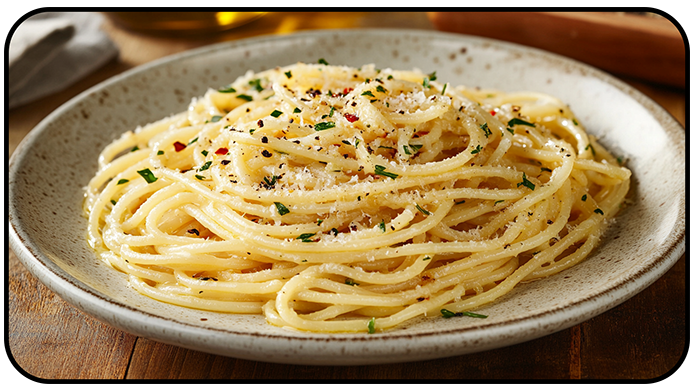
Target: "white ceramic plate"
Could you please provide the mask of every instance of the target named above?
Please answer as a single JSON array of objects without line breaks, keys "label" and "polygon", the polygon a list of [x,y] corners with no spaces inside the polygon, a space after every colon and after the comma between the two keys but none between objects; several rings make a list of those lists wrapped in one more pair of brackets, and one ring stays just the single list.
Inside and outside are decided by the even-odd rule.
[{"label": "white ceramic plate", "polygon": [[[53,112],[26,137],[9,161],[9,209],[11,249],[39,280],[75,307],[113,326],[136,335],[197,350],[253,360],[299,364],[352,365],[422,360],[470,353],[523,342],[570,327],[614,307],[647,287],[671,267],[685,250],[685,131],[668,113],[639,92],[604,73],[570,60],[532,49],[479,38],[432,32],[395,30],[329,30],[281,36],[269,36],[224,43],[187,52],[131,70],[90,89]],[[312,334],[284,330],[267,325],[262,316],[218,314],[167,305],[142,296],[128,288],[124,276],[100,263],[86,243],[86,222],[81,213],[83,188],[95,172],[98,152],[122,132],[185,109],[193,97],[203,94],[207,87],[219,87],[247,71],[257,71],[298,62],[317,62],[322,57],[332,64],[359,66],[366,63],[398,69],[418,67],[426,72],[437,71],[439,81],[507,90],[536,90],[557,96],[570,105],[584,125],[617,155],[624,156],[633,173],[632,205],[618,217],[599,248],[584,262],[553,277],[518,286],[511,294],[479,311],[490,316],[486,319],[454,318],[420,318],[398,328],[377,334]]]}]

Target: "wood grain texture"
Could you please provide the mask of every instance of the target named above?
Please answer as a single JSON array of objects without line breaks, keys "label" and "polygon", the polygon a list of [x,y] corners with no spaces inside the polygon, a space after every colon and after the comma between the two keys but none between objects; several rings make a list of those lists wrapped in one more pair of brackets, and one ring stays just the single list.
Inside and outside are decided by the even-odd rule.
[{"label": "wood grain texture", "polygon": [[[574,327],[536,340],[486,352],[436,360],[372,366],[299,366],[251,361],[213,355],[177,347],[134,336],[105,325],[80,312],[52,293],[32,276],[8,248],[6,260],[7,327],[5,331],[6,349],[17,370],[27,377],[43,379],[208,380],[485,380],[651,380],[666,374],[679,365],[687,349],[688,341],[687,265],[685,256],[668,272],[646,290],[616,308]],[[207,44],[270,33],[288,33],[301,29],[371,27],[402,27],[431,29],[432,25],[424,13],[361,13],[292,12],[271,14],[241,29],[214,36],[183,38],[146,35],[122,29],[107,22],[105,29],[120,48],[120,57],[68,89],[45,98],[34,105],[17,108],[8,112],[8,154],[12,153],[17,145],[39,121],[62,103],[95,84],[122,71],[167,55]],[[623,79],[660,104],[685,126],[687,106],[686,91],[637,79]]]},{"label": "wood grain texture", "polygon": [[126,370],[136,337],[107,326],[87,316],[65,302],[49,290],[34,277],[21,265],[12,252],[9,257],[8,296],[8,330],[9,352],[18,368],[32,377],[39,379],[118,379],[122,378]]},{"label": "wood grain texture", "polygon": [[263,380],[328,380],[351,379],[374,380],[430,380],[491,379],[513,380],[526,379],[570,379],[568,363],[570,334],[567,330],[543,338],[509,347],[475,354],[418,362],[365,366],[314,366],[267,363],[224,357],[171,346],[145,339],[138,339],[127,375],[127,379],[214,379]]},{"label": "wood grain texture", "polygon": [[672,268],[669,272],[647,289],[623,304],[601,315],[589,322],[583,323],[582,367],[585,378],[606,379],[626,379],[649,380],[660,378],[680,364],[688,343],[686,317],[678,317],[687,313],[685,272],[686,259],[685,255]]},{"label": "wood grain texture", "polygon": [[685,86],[686,49],[683,37],[678,27],[661,15],[641,15],[616,12],[430,12],[430,18],[438,30],[481,36],[532,46],[579,60],[616,74],[679,87]]}]

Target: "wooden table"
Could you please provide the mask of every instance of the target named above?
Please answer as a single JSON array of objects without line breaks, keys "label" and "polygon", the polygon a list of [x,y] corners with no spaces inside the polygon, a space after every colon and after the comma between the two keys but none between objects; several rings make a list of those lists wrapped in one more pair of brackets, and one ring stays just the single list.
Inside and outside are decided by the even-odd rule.
[{"label": "wooden table", "polygon": [[[43,379],[223,379],[286,380],[323,379],[414,380],[429,379],[452,380],[467,379],[534,380],[650,380],[663,377],[681,364],[687,350],[689,330],[689,318],[686,257],[682,256],[672,269],[646,290],[623,304],[599,316],[563,331],[529,342],[481,353],[428,361],[374,366],[326,367],[285,365],[251,361],[212,355],[156,342],[126,333],[99,322],[77,310],[52,293],[28,272],[9,249],[7,268],[7,310],[6,347],[15,366],[28,376]],[[8,157],[26,134],[45,116],[78,93],[103,80],[133,67],[170,54],[212,43],[270,33],[286,33],[303,29],[354,27],[407,27],[419,29],[435,29],[424,13],[353,13],[272,13],[245,26],[217,35],[175,38],[142,34],[127,30],[108,21],[104,27],[121,50],[120,57],[65,91],[47,97],[33,105],[9,110]],[[634,80],[625,80],[662,105],[684,126],[686,121],[686,91]]]}]

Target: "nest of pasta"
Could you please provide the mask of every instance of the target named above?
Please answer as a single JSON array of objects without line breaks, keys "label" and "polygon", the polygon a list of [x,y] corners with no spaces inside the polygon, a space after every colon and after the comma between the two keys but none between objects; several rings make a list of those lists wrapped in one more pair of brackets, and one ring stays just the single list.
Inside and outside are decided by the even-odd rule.
[{"label": "nest of pasta", "polygon": [[472,89],[439,81],[434,73],[362,67],[331,66],[322,61],[318,64],[296,64],[241,76],[236,81],[193,100],[186,111],[127,132],[101,152],[98,173],[87,186],[85,206],[90,243],[106,263],[125,273],[132,288],[159,301],[210,311],[263,314],[271,325],[315,332],[373,332],[388,329],[416,316],[484,316],[478,308],[504,295],[520,282],[549,276],[579,263],[594,249],[609,219],[617,213],[629,188],[630,172],[586,131],[568,107],[552,96],[529,92],[510,93]]}]

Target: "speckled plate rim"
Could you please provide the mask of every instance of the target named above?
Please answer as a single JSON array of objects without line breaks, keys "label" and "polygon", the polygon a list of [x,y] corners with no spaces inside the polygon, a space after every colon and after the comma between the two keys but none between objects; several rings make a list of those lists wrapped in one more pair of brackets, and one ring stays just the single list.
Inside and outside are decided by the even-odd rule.
[{"label": "speckled plate rim", "polygon": [[[680,226],[670,234],[660,256],[647,263],[644,268],[620,284],[576,302],[531,316],[513,319],[484,328],[472,325],[435,333],[431,332],[406,335],[325,335],[306,334],[295,336],[280,336],[272,334],[234,331],[193,325],[145,312],[114,300],[87,286],[64,271],[39,251],[33,240],[23,229],[15,214],[13,204],[5,200],[8,206],[10,247],[29,271],[51,290],[80,310],[121,330],[155,340],[201,351],[253,360],[285,363],[327,365],[358,365],[412,361],[466,354],[510,345],[544,336],[580,323],[616,306],[642,291],[670,269],[685,251],[685,203],[681,203],[676,220]],[[76,105],[86,97],[129,76],[190,57],[240,46],[252,46],[268,40],[285,40],[290,36],[264,36],[255,38],[217,44],[173,55],[138,67],[104,81],[70,100],[44,119],[22,141],[9,161],[8,185],[15,181],[16,165],[34,143],[40,142],[42,130],[63,112]],[[361,34],[376,34],[415,35],[450,40],[474,40],[557,58],[587,72],[625,92],[657,117],[664,117],[665,131],[685,135],[685,131],[668,113],[642,93],[609,75],[577,62],[534,49],[487,39],[447,33],[394,29],[364,29]],[[295,33],[294,37],[333,34],[355,34],[358,30],[325,30]],[[376,345],[380,341],[390,341],[390,345]]]}]

